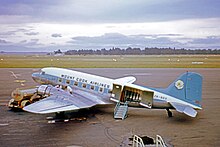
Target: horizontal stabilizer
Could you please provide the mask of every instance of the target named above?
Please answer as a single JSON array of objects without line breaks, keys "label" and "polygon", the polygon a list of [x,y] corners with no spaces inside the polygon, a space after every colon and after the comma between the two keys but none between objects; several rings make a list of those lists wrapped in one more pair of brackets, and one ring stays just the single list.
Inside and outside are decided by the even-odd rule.
[{"label": "horizontal stabilizer", "polygon": [[132,83],[136,81],[136,78],[131,76],[127,77],[125,77],[116,79],[114,80],[118,82],[116,83]]},{"label": "horizontal stabilizer", "polygon": [[190,106],[177,103],[173,102],[170,102],[170,103],[176,110],[177,111],[181,113],[183,113],[191,117],[195,117],[197,115],[197,111],[195,110],[191,107]]}]

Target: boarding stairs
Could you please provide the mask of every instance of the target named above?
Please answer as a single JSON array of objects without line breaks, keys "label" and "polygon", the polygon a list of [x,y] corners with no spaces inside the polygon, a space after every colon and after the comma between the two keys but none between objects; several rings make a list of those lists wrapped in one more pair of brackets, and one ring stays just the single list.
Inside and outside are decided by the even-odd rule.
[{"label": "boarding stairs", "polygon": [[127,116],[128,106],[127,102],[122,103],[124,102],[118,102],[115,107],[114,112],[114,118],[117,119],[122,119],[122,120],[126,118]]}]

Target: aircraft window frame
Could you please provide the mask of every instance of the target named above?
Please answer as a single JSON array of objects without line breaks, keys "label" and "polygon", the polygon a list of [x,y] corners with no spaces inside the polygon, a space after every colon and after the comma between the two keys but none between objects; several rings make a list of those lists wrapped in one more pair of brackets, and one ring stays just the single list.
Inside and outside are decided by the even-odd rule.
[{"label": "aircraft window frame", "polygon": [[62,83],[62,78],[58,78],[58,82]]},{"label": "aircraft window frame", "polygon": [[99,89],[99,92],[103,92],[103,88],[101,86]]}]

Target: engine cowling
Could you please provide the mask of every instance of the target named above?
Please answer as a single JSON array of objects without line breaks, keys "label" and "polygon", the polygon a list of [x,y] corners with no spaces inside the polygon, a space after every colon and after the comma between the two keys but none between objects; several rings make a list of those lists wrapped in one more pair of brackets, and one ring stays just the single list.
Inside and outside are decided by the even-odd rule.
[{"label": "engine cowling", "polygon": [[39,95],[50,95],[51,93],[51,89],[54,87],[50,85],[42,85],[38,87],[37,92]]}]

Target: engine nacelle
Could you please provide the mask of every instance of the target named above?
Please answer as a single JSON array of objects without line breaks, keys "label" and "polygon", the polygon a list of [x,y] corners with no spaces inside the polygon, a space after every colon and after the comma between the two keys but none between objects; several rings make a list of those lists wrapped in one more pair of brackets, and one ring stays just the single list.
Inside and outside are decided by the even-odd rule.
[{"label": "engine nacelle", "polygon": [[50,95],[51,93],[51,89],[54,87],[50,85],[42,85],[40,86],[39,86],[37,90],[37,94],[42,95]]}]

